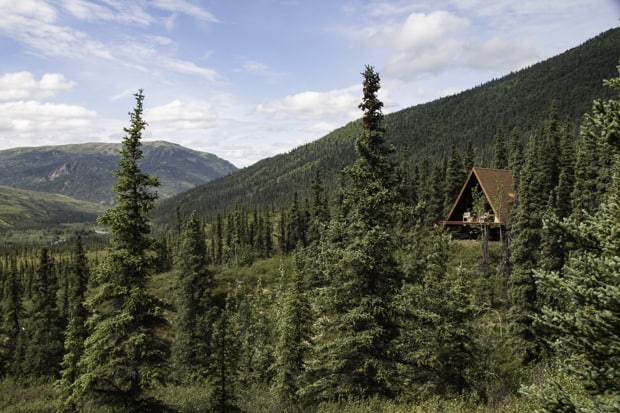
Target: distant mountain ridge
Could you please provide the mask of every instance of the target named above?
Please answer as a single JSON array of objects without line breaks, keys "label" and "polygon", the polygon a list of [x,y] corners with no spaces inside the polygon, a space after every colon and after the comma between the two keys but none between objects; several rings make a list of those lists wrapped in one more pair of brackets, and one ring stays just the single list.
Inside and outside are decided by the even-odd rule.
[{"label": "distant mountain ridge", "polygon": [[[16,148],[0,151],[0,184],[26,190],[59,194],[104,205],[113,205],[115,197],[113,186],[116,180],[112,172],[117,169],[120,158],[121,143],[86,143],[66,145]],[[239,169],[231,163],[212,154],[189,149],[177,144],[161,141],[143,142],[144,157],[140,167],[147,173],[157,176],[161,186],[157,189],[160,199],[166,198],[229,174]]]},{"label": "distant mountain ridge", "polygon": [[0,229],[16,229],[46,227],[51,225],[75,222],[94,222],[105,209],[102,205],[86,201],[77,200],[63,195],[24,190],[0,185]]},{"label": "distant mountain ridge", "polygon": [[[531,136],[536,136],[543,126],[553,101],[557,102],[559,119],[572,119],[575,132],[583,114],[591,109],[593,99],[604,98],[610,95],[610,89],[603,86],[603,80],[618,76],[616,68],[620,60],[620,27],[607,31],[570,50],[524,69],[454,95],[385,115],[386,140],[400,148],[408,148],[410,165],[415,165],[426,159],[433,163],[438,162],[448,155],[453,145],[463,154],[468,141],[472,143],[476,151],[477,162],[488,162],[492,156],[496,132],[502,127],[506,138],[516,127],[523,143]],[[309,195],[311,179],[319,168],[328,187],[335,187],[340,167],[353,163],[355,158],[354,141],[362,130],[359,119],[339,128],[319,139],[286,153],[262,160],[225,177],[160,202],[154,212],[155,222],[168,227],[174,220],[174,205],[179,204],[184,215],[195,210],[207,216],[238,206],[256,207],[281,206],[291,202],[295,191],[301,196]]]}]

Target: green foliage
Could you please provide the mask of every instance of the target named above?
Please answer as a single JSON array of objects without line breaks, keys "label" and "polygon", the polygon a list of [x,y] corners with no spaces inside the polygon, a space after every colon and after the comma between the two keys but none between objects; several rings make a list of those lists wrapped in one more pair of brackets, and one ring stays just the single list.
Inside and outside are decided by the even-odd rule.
[{"label": "green foliage", "polygon": [[214,412],[225,413],[234,412],[238,411],[238,379],[239,345],[235,339],[235,330],[233,322],[234,313],[230,305],[231,301],[229,297],[214,326],[213,340],[212,361],[211,365],[212,371],[210,375],[212,386],[212,391],[210,401],[210,410]]},{"label": "green foliage", "polygon": [[400,317],[401,331],[399,346],[401,353],[400,375],[405,378],[402,382],[401,394],[417,398],[440,394],[448,396],[459,395],[470,389],[473,384],[473,371],[476,366],[472,361],[476,352],[474,345],[471,321],[474,315],[474,308],[470,303],[471,298],[469,281],[462,268],[450,275],[447,268],[449,253],[447,237],[438,231],[427,233],[417,230],[408,244],[402,260],[405,281],[397,299],[397,306]]},{"label": "green foliage", "polygon": [[0,377],[10,373],[16,374],[16,366],[15,353],[17,349],[18,338],[22,331],[20,327],[23,322],[24,309],[22,301],[23,289],[19,280],[19,276],[17,268],[17,261],[15,257],[11,257],[9,264],[3,272],[3,295],[1,309],[2,318],[0,320]]},{"label": "green foliage", "polygon": [[363,96],[360,108],[364,110],[364,129],[355,146],[359,157],[350,168],[345,169],[341,205],[337,215],[331,222],[328,237],[325,254],[319,254],[318,260],[329,264],[321,264],[326,272],[319,277],[327,284],[317,290],[320,317],[314,334],[313,351],[309,364],[308,383],[304,392],[318,400],[331,400],[343,397],[361,397],[375,395],[391,395],[394,370],[393,342],[398,333],[391,309],[392,301],[400,282],[400,275],[394,255],[396,244],[395,234],[391,232],[396,222],[395,209],[398,200],[397,181],[394,162],[391,158],[394,149],[385,142],[381,123],[383,116],[381,112],[382,102],[376,97],[380,86],[379,75],[368,65],[364,73]]},{"label": "green foliage", "polygon": [[41,382],[32,381],[26,386],[13,378],[0,379],[0,411],[10,413],[52,413],[56,411],[55,393],[51,385],[45,381]]},{"label": "green foliage", "polygon": [[40,255],[39,263],[32,286],[32,307],[29,313],[28,321],[25,325],[26,337],[26,346],[25,355],[21,370],[23,376],[35,378],[54,378],[58,375],[63,352],[63,326],[58,312],[57,301],[58,284],[51,259],[47,248],[42,248]]},{"label": "green foliage", "polygon": [[65,332],[64,347],[65,351],[63,360],[61,364],[62,368],[60,379],[56,381],[55,385],[59,395],[59,404],[65,412],[75,411],[76,407],[73,399],[74,389],[74,384],[81,372],[77,366],[84,352],[84,342],[88,335],[86,324],[88,313],[84,305],[85,297],[89,275],[88,263],[82,243],[81,237],[78,236],[75,242],[71,266],[69,274],[69,300],[68,323]]},{"label": "green foliage", "polygon": [[165,380],[161,369],[167,354],[167,344],[156,334],[158,329],[167,325],[163,316],[163,303],[147,291],[153,260],[151,245],[149,215],[157,196],[151,189],[158,184],[157,178],[141,172],[138,162],[142,157],[141,136],[146,124],[142,117],[143,94],[140,90],[136,95],[136,106],[130,114],[132,126],[124,129],[127,134],[123,142],[122,157],[116,174],[118,181],[114,187],[117,197],[117,205],[107,211],[99,220],[111,228],[111,241],[104,260],[98,268],[96,278],[100,285],[87,302],[87,308],[94,313],[87,323],[90,333],[84,344],[84,352],[78,367],[82,372],[74,384],[76,403],[108,406],[117,411],[139,411],[159,405],[144,392]]},{"label": "green foliage", "polygon": [[182,382],[206,377],[210,367],[212,328],[217,311],[212,295],[213,281],[213,276],[208,267],[206,247],[203,231],[197,216],[194,212],[183,224],[177,262],[176,308],[175,329],[175,335],[172,345],[172,367],[174,376]]},{"label": "green foliage", "polygon": [[299,393],[304,366],[309,347],[311,331],[312,313],[309,300],[306,294],[307,288],[302,271],[301,255],[297,255],[295,267],[288,281],[282,267],[280,277],[281,291],[277,306],[274,310],[276,314],[276,341],[274,350],[276,355],[274,362],[271,368],[275,373],[272,384],[272,388],[279,405],[291,412],[298,410],[301,403]]},{"label": "green foliage", "polygon": [[[605,412],[618,411],[620,407],[620,342],[618,335],[620,328],[620,309],[618,302],[620,291],[620,190],[620,141],[615,137],[620,136],[620,100],[594,103],[592,114],[586,118],[582,133],[592,134],[610,149],[615,161],[610,189],[605,200],[594,215],[585,215],[581,221],[570,220],[562,222],[551,220],[549,225],[558,226],[566,238],[571,240],[577,246],[569,255],[567,263],[560,272],[540,272],[536,273],[539,286],[555,298],[553,303],[544,307],[537,321],[545,328],[553,332],[555,339],[552,345],[563,357],[562,370],[578,380],[578,382],[589,395],[588,399],[576,398],[560,383],[556,381],[538,391],[532,391],[541,401],[542,412]],[[620,93],[620,82],[619,77],[607,83]]]}]

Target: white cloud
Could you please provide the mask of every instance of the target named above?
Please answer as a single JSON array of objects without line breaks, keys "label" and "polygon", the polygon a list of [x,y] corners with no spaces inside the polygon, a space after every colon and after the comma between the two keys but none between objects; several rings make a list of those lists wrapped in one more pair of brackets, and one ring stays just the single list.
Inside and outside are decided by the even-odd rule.
[{"label": "white cloud", "polygon": [[9,73],[0,76],[0,100],[12,100],[32,98],[39,98],[52,96],[60,91],[65,91],[71,89],[75,83],[71,81],[66,81],[62,74],[52,73],[45,73],[38,82],[34,77],[32,73],[24,71],[23,72]]},{"label": "white cloud", "polygon": [[[416,78],[424,73],[441,71],[452,64],[462,52],[464,48],[464,42],[457,36],[471,24],[466,18],[460,17],[445,11],[434,11],[428,14],[420,13],[411,13],[407,18],[404,23],[395,29],[386,28],[379,31],[378,35],[384,37],[378,39],[379,43],[392,48],[394,53],[385,66],[385,72],[395,77],[410,78]],[[455,36],[450,35],[455,32]]]},{"label": "white cloud", "polygon": [[182,13],[204,21],[214,22],[218,22],[218,19],[210,12],[196,5],[184,0],[153,0],[153,5],[159,9],[177,13]]},{"label": "white cloud", "polygon": [[167,56],[159,57],[158,58],[162,67],[166,69],[177,73],[201,76],[210,81],[216,80],[219,77],[216,71],[205,67],[199,66],[190,61],[182,60]]},{"label": "white cloud", "polygon": [[155,135],[165,135],[176,134],[178,137],[188,130],[202,131],[216,127],[218,120],[218,114],[215,109],[211,104],[204,102],[184,102],[178,99],[160,106],[145,109],[144,117],[152,128]]},{"label": "white cloud", "polygon": [[12,20],[19,16],[29,17],[42,22],[52,22],[56,20],[57,14],[56,10],[47,3],[36,0],[23,0],[19,1],[9,0],[0,0],[0,10],[4,11],[0,15],[0,25],[5,22]]},{"label": "white cloud", "polygon": [[[26,45],[37,53],[46,56],[55,56],[86,59],[94,57],[106,59],[112,59],[112,52],[102,43],[92,39],[84,32],[60,25],[54,24],[57,16],[56,10],[40,2],[35,3],[42,6],[40,10],[30,7],[21,7],[14,8],[9,6],[5,7],[0,6],[3,12],[0,16],[0,31],[6,35]],[[27,0],[26,5],[31,4]]]},{"label": "white cloud", "polygon": [[[145,72],[152,72],[157,69],[183,74],[199,76],[211,81],[219,78],[215,70],[200,66],[193,62],[176,57],[172,40],[166,37],[153,35],[120,39],[116,38],[100,40],[93,38],[89,33],[56,23],[58,12],[53,8],[46,5],[39,10],[30,1],[18,2],[20,6],[16,8],[8,7],[7,0],[0,1],[7,3],[7,7],[0,16],[0,32],[16,40],[37,53],[44,56],[76,59],[90,63],[95,59],[114,63]],[[109,8],[77,0],[66,0],[63,4],[74,16],[89,20],[97,19],[126,22],[135,15],[133,23],[148,24],[150,20],[143,10],[131,2],[117,1],[108,1]],[[177,8],[196,17],[207,19],[209,13],[186,2],[180,2]],[[173,8],[173,2],[160,1],[157,6]]]},{"label": "white cloud", "polygon": [[144,26],[152,23],[156,20],[140,7],[139,3],[114,0],[108,0],[103,4],[99,4],[91,1],[83,0],[62,0],[61,4],[64,9],[80,20],[93,21],[101,20],[119,22],[129,24],[136,24]]},{"label": "white cloud", "polygon": [[308,91],[286,96],[283,99],[257,105],[256,110],[259,113],[269,114],[278,119],[282,119],[293,117],[304,119],[330,117],[338,117],[349,120],[353,117],[358,116],[360,112],[356,109],[360,99],[359,85],[347,88],[334,90],[325,92]]},{"label": "white cloud", "polygon": [[0,104],[0,148],[24,146],[27,141],[29,145],[40,145],[98,141],[109,138],[118,126],[111,127],[111,122],[99,118],[94,111],[76,105],[43,103],[31,100],[29,101],[17,101]]},{"label": "white cloud", "polygon": [[246,73],[259,76],[272,77],[276,77],[282,75],[274,70],[267,64],[245,57],[240,58],[241,62],[241,66],[233,70],[236,72]]}]

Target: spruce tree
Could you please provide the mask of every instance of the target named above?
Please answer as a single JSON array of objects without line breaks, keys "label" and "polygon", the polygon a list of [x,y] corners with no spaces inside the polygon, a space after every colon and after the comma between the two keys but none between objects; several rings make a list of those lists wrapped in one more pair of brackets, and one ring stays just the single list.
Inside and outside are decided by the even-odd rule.
[{"label": "spruce tree", "polygon": [[47,248],[42,248],[40,253],[39,264],[33,280],[32,291],[32,308],[29,314],[29,319],[26,325],[27,344],[23,364],[23,375],[35,378],[56,378],[59,372],[63,353],[63,329],[61,319],[58,312],[57,301],[58,286],[52,259]]},{"label": "spruce tree", "polygon": [[[544,307],[537,321],[543,328],[553,331],[555,340],[551,343],[562,357],[561,368],[571,379],[571,389],[567,389],[560,382],[552,381],[540,389],[531,386],[526,391],[539,401],[543,412],[616,412],[620,410],[620,317],[619,299],[620,295],[620,181],[620,98],[594,101],[591,113],[585,116],[580,132],[582,138],[594,141],[597,145],[606,150],[613,162],[610,175],[612,180],[603,201],[594,215],[583,212],[578,219],[560,221],[556,218],[549,223],[558,228],[574,247],[561,271],[538,271],[536,275],[539,288],[556,298],[554,302]],[[620,76],[604,82],[620,96]],[[574,391],[575,381],[586,393],[588,397],[581,397]]]},{"label": "spruce tree", "polygon": [[306,294],[307,290],[302,267],[301,254],[297,253],[295,257],[296,265],[290,280],[285,279],[284,270],[281,269],[280,279],[281,293],[278,301],[276,327],[275,361],[272,368],[275,372],[272,388],[281,407],[292,412],[301,410],[300,405],[299,390],[301,386],[301,379],[304,368],[304,362],[308,349],[308,343],[310,339],[311,315],[311,309]]},{"label": "spruce tree", "polygon": [[55,383],[59,396],[60,410],[69,412],[76,411],[77,407],[73,399],[74,390],[73,386],[80,373],[78,365],[84,349],[84,342],[88,334],[86,324],[88,313],[84,305],[84,299],[87,288],[89,273],[88,263],[82,243],[81,236],[78,236],[74,244],[72,261],[69,271],[69,292],[68,296],[69,308],[68,316],[69,320],[66,328],[64,346],[65,352],[62,364],[61,378]]},{"label": "spruce tree", "polygon": [[313,345],[313,353],[308,366],[308,384],[304,389],[305,394],[319,400],[346,397],[386,396],[392,394],[395,378],[393,345],[398,333],[392,310],[393,299],[400,284],[400,274],[394,254],[397,242],[393,231],[398,200],[397,181],[392,156],[394,149],[385,143],[381,109],[383,105],[377,95],[380,88],[379,75],[368,65],[364,73],[363,98],[359,107],[365,112],[362,121],[364,129],[355,146],[358,157],[354,165],[344,170],[341,207],[330,224],[330,242],[319,256],[317,265],[326,270],[322,277],[326,285],[317,289],[316,294],[320,313]]},{"label": "spruce tree", "polygon": [[[579,384],[588,396],[584,398],[574,391],[575,383],[568,389],[560,382],[552,380],[541,389],[532,388],[528,390],[540,403],[542,412],[617,412],[620,408],[620,339],[617,334],[620,329],[620,309],[618,302],[620,291],[620,207],[620,163],[615,168],[613,191],[594,216],[585,216],[578,222],[571,220],[561,222],[556,219],[552,224],[558,227],[578,247],[570,253],[568,260],[562,271],[546,272],[540,271],[536,273],[539,288],[555,298],[553,304],[545,306],[537,320],[541,327],[553,333],[554,341],[550,343],[561,357],[561,369]],[[620,133],[617,125],[614,133]]]},{"label": "spruce tree", "polygon": [[130,127],[124,129],[126,135],[123,141],[119,169],[114,172],[118,179],[114,187],[116,194],[116,205],[105,212],[100,218],[100,223],[109,226],[111,236],[104,260],[97,269],[96,280],[100,285],[87,302],[87,308],[94,314],[88,321],[89,333],[79,367],[81,373],[75,384],[76,402],[88,403],[96,406],[104,405],[113,411],[135,412],[155,408],[157,402],[149,397],[147,391],[163,381],[162,368],[167,352],[167,345],[157,333],[157,329],[167,325],[163,315],[163,303],[147,290],[153,266],[152,239],[150,235],[150,213],[158,196],[154,189],[158,184],[157,178],[142,172],[139,163],[143,156],[141,145],[142,132],[147,124],[142,117],[144,96],[141,89],[135,96],[137,105],[130,114]]},{"label": "spruce tree", "polygon": [[493,163],[492,167],[499,169],[507,169],[509,164],[508,155],[504,134],[503,128],[500,127],[497,131],[495,137],[494,154]]},{"label": "spruce tree", "polygon": [[238,403],[238,371],[237,364],[239,357],[239,352],[238,343],[235,338],[233,321],[234,313],[231,302],[233,298],[229,295],[227,298],[225,308],[221,310],[214,325],[211,356],[212,357],[210,374],[211,380],[212,390],[210,402],[211,404],[209,411],[223,413],[239,412]]},{"label": "spruce tree", "polygon": [[538,307],[536,287],[533,276],[533,271],[539,264],[542,227],[542,217],[547,208],[548,194],[542,194],[544,184],[544,180],[538,160],[538,150],[536,140],[530,139],[525,163],[520,172],[516,198],[511,211],[511,274],[508,286],[508,293],[510,310],[509,314],[512,328],[516,342],[512,349],[520,353],[517,357],[527,363],[536,359],[540,356],[540,342],[532,325],[533,319]]},{"label": "spruce tree", "polygon": [[416,397],[440,394],[453,396],[460,394],[472,386],[472,373],[475,353],[471,323],[475,310],[470,303],[470,294],[471,288],[466,275],[461,270],[453,274],[448,273],[449,249],[448,238],[438,229],[426,229],[418,227],[413,230],[404,252],[405,256],[402,262],[404,277],[403,285],[396,300],[402,333],[399,339],[400,358],[399,373],[406,378],[403,382],[402,392]]},{"label": "spruce tree", "polygon": [[172,345],[173,372],[180,381],[185,382],[206,377],[208,373],[211,354],[212,327],[215,319],[216,311],[212,296],[213,275],[208,267],[205,237],[195,210],[183,223],[177,263],[176,307],[175,330],[175,336]]},{"label": "spruce tree", "polygon": [[19,280],[17,266],[15,257],[9,257],[10,262],[4,272],[4,279],[3,298],[1,307],[0,346],[0,375],[15,373],[15,355],[18,342],[18,338],[22,331],[20,327],[23,322],[23,316],[24,310],[22,300],[22,288]]},{"label": "spruce tree", "polygon": [[466,176],[463,172],[464,170],[462,161],[456,148],[453,144],[451,150],[447,168],[444,185],[443,217],[449,213],[450,209],[457,198]]}]

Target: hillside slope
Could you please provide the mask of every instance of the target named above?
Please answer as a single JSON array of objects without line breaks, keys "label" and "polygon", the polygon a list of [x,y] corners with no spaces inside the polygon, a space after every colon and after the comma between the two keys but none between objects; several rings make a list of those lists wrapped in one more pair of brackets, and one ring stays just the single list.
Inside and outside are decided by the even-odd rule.
[{"label": "hillside slope", "polygon": [[[609,92],[602,84],[602,79],[614,77],[617,73],[616,66],[620,59],[620,29],[612,29],[573,49],[522,70],[455,95],[385,115],[386,138],[398,147],[408,147],[411,163],[416,163],[425,157],[437,161],[447,155],[452,145],[464,150],[468,141],[472,142],[480,160],[490,159],[497,129],[501,127],[507,134],[516,127],[523,140],[539,131],[555,98],[558,104],[560,119],[567,117],[574,120],[576,126],[584,113],[590,109],[593,99],[608,96]],[[280,205],[291,201],[293,191],[307,195],[315,169],[320,168],[326,181],[333,186],[341,166],[351,163],[354,159],[354,141],[361,131],[361,123],[356,121],[336,130],[320,139],[287,153],[262,160],[251,166],[162,202],[155,212],[156,221],[166,226],[173,218],[173,207],[177,202],[185,214],[194,209],[207,215],[239,205],[260,206]]]},{"label": "hillside slope", "polygon": [[[120,143],[88,143],[69,145],[19,148],[0,151],[0,184],[28,190],[60,194],[105,205],[113,204],[115,196],[112,188],[116,180],[112,172],[118,168]],[[214,179],[224,176],[237,170],[234,165],[212,154],[192,150],[179,145],[166,142],[143,142],[144,157],[141,165],[145,172],[159,177],[161,185],[158,190],[161,199],[169,197]]]},{"label": "hillside slope", "polygon": [[105,209],[102,205],[90,202],[78,200],[62,195],[23,190],[0,185],[0,229],[15,229],[45,227],[50,225],[73,222],[94,222]]}]

